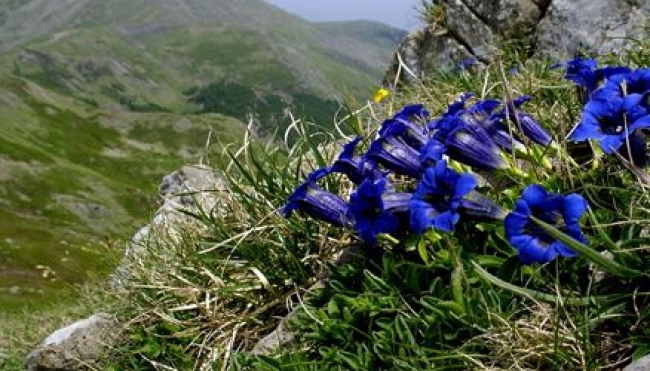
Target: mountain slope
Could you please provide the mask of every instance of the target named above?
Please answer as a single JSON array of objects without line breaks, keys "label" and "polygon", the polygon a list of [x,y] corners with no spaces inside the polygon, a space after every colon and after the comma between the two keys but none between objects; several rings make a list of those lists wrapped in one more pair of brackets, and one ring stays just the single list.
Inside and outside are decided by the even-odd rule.
[{"label": "mountain slope", "polygon": [[[92,0],[10,0],[9,4],[18,3],[0,30],[0,47],[10,51],[16,49],[11,37],[24,40],[29,48],[45,52],[60,51],[64,57],[69,43],[82,42],[84,47],[97,43],[97,35],[113,38],[112,42],[107,45],[100,45],[106,53],[125,47],[114,42],[118,40],[130,48],[137,46],[145,53],[159,53],[156,47],[169,36],[196,43],[210,36],[218,48],[224,38],[232,41],[232,34],[221,35],[219,31],[225,29],[235,33],[243,32],[255,38],[257,42],[269,46],[272,57],[283,63],[296,74],[308,70],[317,70],[312,62],[319,59],[322,63],[345,62],[353,68],[346,72],[365,77],[365,82],[376,81],[377,73],[383,72],[393,48],[383,43],[373,43],[368,37],[358,38],[354,33],[346,34],[338,30],[325,30],[259,0],[114,0],[110,1]],[[333,86],[327,80],[335,74],[330,72],[324,76],[309,79],[304,83],[310,88],[333,93],[341,86]],[[221,54],[225,56],[246,55],[247,51],[225,49]],[[354,83],[354,88],[359,88],[361,83]],[[246,70],[246,64],[237,66]]]},{"label": "mountain slope", "polygon": [[[243,124],[233,119],[217,115],[181,115],[170,113],[140,113],[95,111],[87,112],[79,109],[72,99],[24,80],[11,77],[0,77],[0,105],[2,134],[0,138],[0,226],[0,308],[7,308],[34,300],[43,300],[42,292],[85,279],[90,275],[111,270],[106,258],[120,253],[118,249],[108,249],[114,238],[126,238],[145,223],[151,210],[155,207],[155,189],[161,176],[187,162],[195,163],[209,154],[203,148],[210,132],[220,133],[220,140],[225,143],[235,143],[246,129]],[[211,145],[210,152],[221,151],[220,145]]]},{"label": "mountain slope", "polygon": [[[0,2],[0,153],[0,218],[5,221],[0,226],[0,308],[42,297],[34,287],[56,287],[111,268],[97,263],[108,250],[97,247],[100,240],[130,236],[147,218],[155,203],[155,187],[161,176],[186,163],[196,161],[241,138],[248,117],[255,113],[260,133],[270,133],[286,124],[284,109],[289,107],[324,126],[331,125],[333,113],[340,107],[336,100],[347,94],[365,99],[379,82],[394,48],[389,41],[392,29],[374,24],[331,26],[311,23],[258,0],[8,0]],[[208,150],[203,147],[210,132],[214,134]],[[44,282],[42,270],[49,272]]]}]

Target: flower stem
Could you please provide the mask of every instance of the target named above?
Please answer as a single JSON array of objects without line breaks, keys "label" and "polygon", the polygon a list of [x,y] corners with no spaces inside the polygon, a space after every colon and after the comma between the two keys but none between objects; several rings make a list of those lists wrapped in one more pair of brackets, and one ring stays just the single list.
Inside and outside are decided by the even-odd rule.
[{"label": "flower stem", "polygon": [[566,245],[573,250],[579,253],[604,270],[617,276],[625,278],[632,278],[647,275],[641,272],[624,266],[602,255],[597,251],[575,240],[553,226],[537,218],[531,216],[531,220],[550,235]]}]

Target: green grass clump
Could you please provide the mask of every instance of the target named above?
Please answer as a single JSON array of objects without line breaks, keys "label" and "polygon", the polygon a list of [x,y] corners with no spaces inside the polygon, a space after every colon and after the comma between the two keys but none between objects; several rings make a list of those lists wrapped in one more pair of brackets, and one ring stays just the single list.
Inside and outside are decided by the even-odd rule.
[{"label": "green grass clump", "polygon": [[[190,222],[175,232],[160,231],[147,247],[149,256],[142,260],[129,289],[129,335],[109,361],[113,370],[130,369],[337,370],[507,369],[578,370],[615,369],[650,351],[650,334],[645,330],[650,312],[647,247],[650,210],[646,183],[643,178],[590,146],[579,147],[563,140],[579,118],[583,106],[573,84],[563,79],[563,73],[538,60],[521,63],[517,74],[506,74],[503,61],[482,70],[432,74],[429,79],[393,95],[389,100],[348,113],[333,132],[312,132],[309,125],[295,120],[285,137],[297,138],[292,146],[261,144],[247,137],[243,148],[233,148],[225,165],[217,168],[228,180],[229,189],[218,194],[221,204],[213,209],[187,211]],[[399,230],[392,236],[382,236],[375,246],[363,246],[352,229],[337,228],[303,217],[282,218],[277,211],[310,171],[331,164],[349,132],[373,138],[381,122],[409,103],[423,103],[435,118],[463,92],[474,91],[476,99],[497,98],[506,101],[523,94],[534,97],[524,108],[547,129],[559,145],[555,149],[536,147],[517,163],[519,168],[489,181],[501,184],[479,188],[505,210],[512,210],[524,187],[537,182],[553,192],[582,194],[591,208],[580,222],[589,244],[583,245],[550,228],[547,232],[580,253],[577,258],[559,258],[545,264],[524,265],[506,237],[501,223],[460,221],[453,233],[431,232],[418,237]],[[274,330],[289,312],[293,312],[286,324],[296,334],[292,341],[269,353],[258,354],[251,352],[259,340]],[[648,48],[618,56],[603,57],[603,63],[638,67],[650,65]],[[347,200],[354,189],[344,176],[329,176],[320,185]],[[395,176],[398,190],[413,190],[413,182]],[[343,261],[332,263],[345,251],[357,251]]]},{"label": "green grass clump", "polygon": [[277,214],[277,208],[295,187],[299,174],[331,159],[330,157],[289,162],[290,158],[304,158],[316,145],[315,138],[297,143],[290,152],[273,144],[263,147],[259,142],[245,141],[244,147],[232,153],[223,170],[229,186],[229,190],[215,190],[214,196],[219,200],[215,207],[184,211],[190,217],[178,227],[154,229],[146,248],[146,255],[132,268],[133,276],[126,290],[130,307],[124,314],[129,323],[128,336],[107,362],[115,370],[129,369],[142,370],[165,366],[180,370],[204,367],[225,368],[234,352],[252,348],[260,337],[274,329],[280,319],[290,311],[291,298],[299,295],[322,275],[330,258],[343,244],[341,232],[303,220],[286,221]]}]

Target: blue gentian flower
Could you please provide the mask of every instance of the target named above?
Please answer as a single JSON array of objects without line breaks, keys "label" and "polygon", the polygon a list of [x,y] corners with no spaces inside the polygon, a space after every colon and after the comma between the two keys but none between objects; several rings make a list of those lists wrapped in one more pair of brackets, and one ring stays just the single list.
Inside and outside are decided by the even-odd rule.
[{"label": "blue gentian flower", "polygon": [[348,204],[340,197],[324,189],[315,182],[329,173],[329,168],[322,168],[313,172],[308,176],[307,180],[297,187],[287,200],[287,204],[280,210],[280,214],[288,218],[295,210],[299,210],[314,218],[327,222],[336,226],[351,226],[352,223],[348,217]]},{"label": "blue gentian flower", "polygon": [[485,170],[493,170],[506,168],[507,164],[503,157],[500,149],[493,139],[484,127],[480,126],[470,126],[466,125],[459,119],[460,125],[445,138],[435,137],[440,139],[446,147],[446,153],[450,158],[475,168]]},{"label": "blue gentian flower", "polygon": [[380,137],[394,137],[401,138],[406,143],[419,151],[425,145],[427,139],[424,134],[424,127],[417,123],[413,122],[413,118],[423,120],[429,116],[429,113],[422,104],[406,106],[391,119],[385,120],[379,131]]},{"label": "blue gentian flower", "polygon": [[606,80],[617,75],[624,75],[629,73],[631,69],[627,67],[617,66],[609,66],[598,68],[598,63],[595,59],[581,58],[576,58],[565,63],[556,65],[552,67],[565,67],[565,78],[575,83],[581,90],[581,101],[586,102],[590,97],[601,85]]},{"label": "blue gentian flower", "polygon": [[472,191],[463,197],[459,206],[459,212],[464,217],[468,217],[472,220],[480,221],[483,220],[503,220],[507,214],[502,208],[486,197],[476,191]]},{"label": "blue gentian flower", "polygon": [[444,144],[433,138],[432,138],[427,141],[425,146],[422,150],[420,154],[420,160],[421,168],[427,168],[434,165],[443,158],[446,149]]},{"label": "blue gentian flower", "polygon": [[587,240],[581,230],[579,223],[580,218],[587,211],[587,204],[582,196],[575,194],[564,196],[547,192],[542,186],[534,184],[527,187],[523,192],[521,197],[516,203],[515,209],[506,216],[504,223],[506,236],[510,243],[518,250],[521,261],[525,264],[550,262],[558,256],[573,257],[578,255],[561,242],[553,238],[535,223],[531,218],[533,216],[557,228],[579,242],[586,244]]},{"label": "blue gentian flower", "polygon": [[410,222],[413,232],[420,234],[431,228],[449,232],[453,230],[460,217],[458,209],[464,196],[476,188],[477,182],[474,176],[468,173],[460,174],[447,166],[446,160],[441,160],[433,167],[429,167],[423,175],[410,202],[411,217]]},{"label": "blue gentian flower", "polygon": [[479,65],[479,61],[475,58],[464,58],[459,62],[457,66],[454,70],[456,72],[460,72],[469,70]]},{"label": "blue gentian flower", "polygon": [[391,136],[381,137],[372,142],[365,156],[365,161],[373,161],[398,174],[405,175],[415,178],[418,178],[420,174],[420,159],[419,161],[420,152],[409,145],[399,138]]},{"label": "blue gentian flower", "polygon": [[650,92],[650,68],[641,68],[630,71],[628,74],[619,74],[616,76],[625,76],[626,80],[626,84],[625,89],[627,94],[645,94]]},{"label": "blue gentian flower", "polygon": [[598,67],[598,63],[595,59],[587,58],[575,58],[575,59],[568,61],[564,64],[555,65],[554,67],[564,66],[566,68],[565,73],[565,79],[573,82],[580,87],[585,88],[589,94],[596,89],[599,81],[596,71]]},{"label": "blue gentian flower", "polygon": [[442,131],[441,135],[447,135],[455,126],[455,119],[458,114],[466,110],[466,101],[474,95],[470,92],[466,92],[461,95],[458,99],[448,106],[447,110],[441,114],[441,116],[431,121],[427,125],[428,129],[432,131],[434,130],[440,132]]},{"label": "blue gentian flower", "polygon": [[[602,88],[595,92],[590,100],[583,109],[581,120],[571,133],[569,139],[577,141],[582,141],[591,139],[597,140],[605,153],[610,154],[618,150],[623,156],[627,155],[627,149],[624,145],[637,130],[650,127],[650,112],[648,108],[647,95],[637,94],[622,95],[618,77],[608,80]],[[645,158],[645,149],[640,146],[631,146],[634,151],[631,158]]]},{"label": "blue gentian flower", "polygon": [[521,151],[525,150],[524,145],[518,140],[512,136],[505,122],[505,118],[504,111],[495,112],[497,108],[502,104],[497,100],[483,100],[477,102],[468,109],[467,112],[462,114],[463,121],[467,124],[480,126],[484,127],[487,132],[496,145],[504,150],[511,151],[516,148]]},{"label": "blue gentian flower", "polygon": [[353,192],[350,198],[349,218],[354,220],[354,226],[360,238],[368,244],[375,244],[377,235],[386,233],[387,234],[393,233],[401,229],[402,220],[406,219],[405,215],[408,211],[408,202],[412,195],[409,193],[395,193],[390,184],[385,177],[380,177],[375,179],[368,178]]},{"label": "blue gentian flower", "polygon": [[550,145],[552,141],[552,138],[548,132],[529,114],[520,109],[520,107],[532,98],[529,96],[525,95],[515,99],[506,111],[506,108],[499,114],[495,116],[503,119],[507,119],[513,123],[518,123],[524,135],[534,142],[541,145],[546,146]]},{"label": "blue gentian flower", "polygon": [[[439,118],[430,122],[427,127],[433,132],[433,138],[446,146],[446,154],[451,158],[465,164],[480,169],[487,170],[504,169],[507,165],[501,154],[500,148],[494,141],[483,122],[478,122],[486,117],[479,118],[480,114],[478,109],[469,110],[465,108],[465,102],[472,94],[464,94],[459,100],[449,106],[448,110]],[[480,109],[487,109],[494,105],[494,101],[485,101]]]},{"label": "blue gentian flower", "polygon": [[380,175],[380,172],[376,164],[372,161],[365,159],[361,156],[355,154],[356,149],[363,137],[358,137],[344,145],[341,153],[335,162],[330,166],[330,172],[335,173],[341,173],[346,175],[356,186],[368,177],[375,177]]}]

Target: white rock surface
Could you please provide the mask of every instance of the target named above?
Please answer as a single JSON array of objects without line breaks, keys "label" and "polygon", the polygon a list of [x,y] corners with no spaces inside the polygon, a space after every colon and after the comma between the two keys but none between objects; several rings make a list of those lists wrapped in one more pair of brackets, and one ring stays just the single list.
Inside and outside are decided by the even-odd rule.
[{"label": "white rock surface", "polygon": [[623,371],[650,371],[650,355],[646,355],[646,356],[640,358],[634,361],[624,368]]},{"label": "white rock surface", "polygon": [[120,332],[120,327],[112,316],[100,313],[74,323],[53,333],[44,340],[42,344],[29,354],[26,360],[25,369],[29,371],[72,371],[93,369],[95,363],[114,342]]}]

